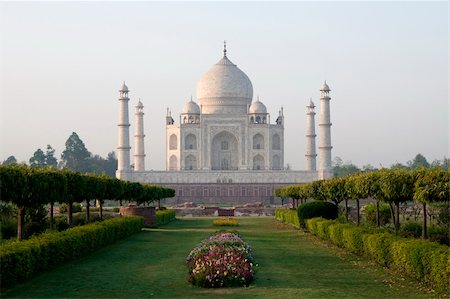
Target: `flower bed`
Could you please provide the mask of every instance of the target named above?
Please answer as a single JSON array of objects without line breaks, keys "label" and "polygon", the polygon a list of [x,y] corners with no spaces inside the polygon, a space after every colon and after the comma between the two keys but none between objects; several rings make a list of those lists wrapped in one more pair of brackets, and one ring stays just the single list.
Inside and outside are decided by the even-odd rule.
[{"label": "flower bed", "polygon": [[186,260],[188,265],[189,273],[189,281],[194,285],[207,288],[213,288],[237,286],[248,286],[254,278],[254,263],[250,245],[243,240],[238,234],[232,233],[221,232],[211,236],[203,241],[191,251]]},{"label": "flower bed", "polygon": [[236,218],[228,217],[229,218],[221,217],[223,218],[216,219],[213,221],[213,225],[218,226],[239,226],[238,221]]}]

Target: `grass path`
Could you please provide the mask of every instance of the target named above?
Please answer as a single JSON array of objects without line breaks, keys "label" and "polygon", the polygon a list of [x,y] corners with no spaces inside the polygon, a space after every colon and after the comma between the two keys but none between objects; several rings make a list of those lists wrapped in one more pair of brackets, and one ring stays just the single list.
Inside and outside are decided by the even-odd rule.
[{"label": "grass path", "polygon": [[195,245],[217,229],[212,226],[212,218],[183,218],[158,229],[149,229],[120,242],[100,250],[84,258],[67,264],[37,276],[26,283],[18,286],[2,294],[1,298],[63,298],[247,298],[429,298],[430,294],[423,293],[410,282],[392,278],[388,273],[378,267],[367,267],[367,262],[344,253],[338,249],[319,244],[315,238],[278,222],[271,217],[244,217],[239,219],[240,225],[237,230],[252,245],[255,258],[258,264],[257,280],[248,288],[215,289],[202,289],[188,285],[184,259]]}]

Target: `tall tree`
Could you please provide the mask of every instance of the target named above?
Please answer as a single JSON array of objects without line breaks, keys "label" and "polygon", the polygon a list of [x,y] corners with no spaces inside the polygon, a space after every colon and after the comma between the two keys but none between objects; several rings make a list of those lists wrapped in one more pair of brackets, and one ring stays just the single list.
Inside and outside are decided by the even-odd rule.
[{"label": "tall tree", "polygon": [[64,164],[64,168],[70,169],[76,171],[83,173],[90,172],[88,160],[91,155],[85,146],[84,142],[80,139],[77,133],[73,132],[67,140],[65,144],[66,147],[61,156],[61,158]]},{"label": "tall tree", "polygon": [[423,155],[419,153],[415,157],[412,161],[408,161],[407,163],[410,168],[412,169],[425,168],[429,168],[430,166],[429,162],[427,160]]},{"label": "tall tree", "polygon": [[56,168],[57,166],[57,159],[54,157],[55,151],[51,146],[52,145],[47,145],[45,156],[45,160],[46,166],[48,166]]},{"label": "tall tree", "polygon": [[29,160],[30,166],[34,168],[40,167],[41,168],[45,167],[46,165],[46,158],[44,153],[40,148],[36,150],[33,155]]},{"label": "tall tree", "polygon": [[2,165],[8,165],[17,164],[17,158],[16,160],[15,156],[10,156],[5,160],[3,161]]}]

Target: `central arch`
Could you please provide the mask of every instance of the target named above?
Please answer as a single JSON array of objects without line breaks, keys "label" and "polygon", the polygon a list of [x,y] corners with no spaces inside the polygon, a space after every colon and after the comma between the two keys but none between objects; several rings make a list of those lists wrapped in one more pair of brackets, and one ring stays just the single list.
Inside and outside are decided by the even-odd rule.
[{"label": "central arch", "polygon": [[214,136],[212,140],[211,147],[211,166],[212,170],[234,170],[238,169],[238,142],[236,137],[231,133],[226,131],[222,131]]}]

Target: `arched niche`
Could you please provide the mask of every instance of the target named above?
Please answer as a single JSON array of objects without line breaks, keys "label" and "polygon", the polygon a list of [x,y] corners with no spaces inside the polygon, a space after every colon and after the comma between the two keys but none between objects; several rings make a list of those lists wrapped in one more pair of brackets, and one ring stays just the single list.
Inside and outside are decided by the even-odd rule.
[{"label": "arched niche", "polygon": [[253,136],[253,149],[264,149],[264,139],[263,135],[262,135],[258,133]]},{"label": "arched niche", "polygon": [[177,138],[176,134],[171,134],[169,138],[169,149],[172,150],[176,150],[177,148],[178,141]]},{"label": "arched niche", "polygon": [[234,170],[238,169],[238,141],[236,137],[231,133],[227,131],[222,131],[214,136],[212,140],[211,147],[211,168],[214,170]]},{"label": "arched niche", "polygon": [[188,134],[185,138],[185,149],[188,150],[196,150],[197,148],[197,139],[195,135],[193,134]]}]

